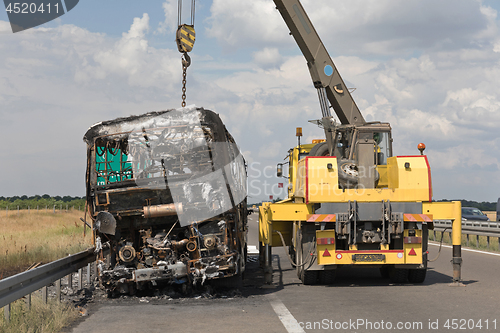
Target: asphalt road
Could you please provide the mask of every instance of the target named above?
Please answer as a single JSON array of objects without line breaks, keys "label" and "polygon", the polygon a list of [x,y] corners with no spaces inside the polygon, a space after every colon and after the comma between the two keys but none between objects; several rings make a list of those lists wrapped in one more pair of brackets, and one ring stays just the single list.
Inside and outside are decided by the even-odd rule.
[{"label": "asphalt road", "polygon": [[[273,285],[264,285],[263,274],[256,262],[251,262],[247,270],[245,282],[240,294],[211,298],[199,296],[171,300],[130,298],[125,301],[107,300],[89,307],[89,316],[83,319],[69,331],[74,333],[101,332],[213,332],[323,332],[327,331],[350,332],[435,332],[456,331],[479,332],[500,332],[500,256],[463,250],[462,276],[464,287],[450,287],[452,278],[451,249],[444,246],[437,261],[430,263],[426,281],[419,285],[395,285],[380,276],[378,269],[353,269],[339,270],[335,286],[305,286],[300,283],[282,248],[273,248]],[[257,246],[257,213],[253,213],[249,221],[249,245]],[[438,245],[430,245],[430,259],[437,255]]]}]

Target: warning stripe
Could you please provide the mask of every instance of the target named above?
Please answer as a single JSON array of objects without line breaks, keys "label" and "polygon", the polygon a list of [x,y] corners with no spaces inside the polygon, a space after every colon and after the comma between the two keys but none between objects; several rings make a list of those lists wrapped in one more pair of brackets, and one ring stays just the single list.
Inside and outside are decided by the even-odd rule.
[{"label": "warning stripe", "polygon": [[307,222],[335,222],[336,220],[336,215],[334,214],[308,214],[307,217]]},{"label": "warning stripe", "polygon": [[195,32],[194,27],[186,25],[184,25],[179,27],[178,34],[177,34],[180,44],[181,45],[183,49],[182,51],[189,52],[192,50],[195,40],[196,35]]},{"label": "warning stripe", "polygon": [[432,222],[433,220],[433,215],[431,214],[404,214],[404,221],[409,222]]}]

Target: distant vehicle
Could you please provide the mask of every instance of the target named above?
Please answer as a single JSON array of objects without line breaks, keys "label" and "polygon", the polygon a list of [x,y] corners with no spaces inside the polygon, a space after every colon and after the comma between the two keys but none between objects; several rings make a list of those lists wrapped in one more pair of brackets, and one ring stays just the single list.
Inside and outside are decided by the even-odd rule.
[{"label": "distant vehicle", "polygon": [[462,207],[462,221],[489,221],[489,218],[480,210],[476,208],[472,207]]}]

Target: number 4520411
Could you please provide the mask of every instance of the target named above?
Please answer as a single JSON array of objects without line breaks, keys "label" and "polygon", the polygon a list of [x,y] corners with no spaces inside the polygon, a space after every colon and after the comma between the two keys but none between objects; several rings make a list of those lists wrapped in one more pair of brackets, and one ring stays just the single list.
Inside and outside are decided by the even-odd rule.
[{"label": "number 4520411", "polygon": [[29,14],[42,13],[42,14],[46,12],[50,14],[51,13],[59,13],[59,4],[57,3],[53,4],[49,3],[45,4],[43,3],[39,4],[33,3],[9,3],[6,8],[6,12],[10,13],[19,14]]},{"label": "number 4520411", "polygon": [[485,319],[487,320],[478,319],[480,320],[468,319],[470,320],[462,319],[447,319],[443,326],[445,329],[458,330],[469,330],[486,329],[484,330],[492,329],[496,330],[497,326],[497,320],[491,320]]}]

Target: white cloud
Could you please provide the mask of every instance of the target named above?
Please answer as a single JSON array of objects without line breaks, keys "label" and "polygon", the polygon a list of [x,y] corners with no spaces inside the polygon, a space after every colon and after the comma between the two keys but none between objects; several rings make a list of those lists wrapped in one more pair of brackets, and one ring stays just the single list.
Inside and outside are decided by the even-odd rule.
[{"label": "white cloud", "polygon": [[264,48],[264,49],[257,51],[253,53],[253,58],[254,62],[263,68],[268,68],[273,67],[279,64],[281,64],[282,60],[282,58],[277,48]]},{"label": "white cloud", "polygon": [[[495,12],[490,8],[482,7],[479,2],[464,0],[445,0],[437,3],[431,0],[413,0],[404,2],[392,0],[354,0],[342,3],[325,0],[303,0],[302,4],[326,46],[331,46],[330,51],[332,55],[339,54],[345,55],[366,53],[386,55],[397,54],[411,55],[415,50],[428,48],[449,49],[457,49],[482,43],[495,33]],[[269,47],[283,46],[294,47],[294,41],[287,35],[288,29],[272,1],[260,0],[253,1],[233,0],[213,0],[208,30],[211,36],[216,38],[222,46],[228,49],[245,48],[250,46]]]},{"label": "white cloud", "polygon": [[124,33],[121,39],[116,43],[112,49],[99,52],[95,54],[94,59],[101,67],[103,69],[109,72],[128,74],[130,77],[137,73],[144,65],[144,56],[148,51],[148,42],[145,38],[145,34],[149,29],[149,16],[145,13],[141,19],[135,18],[133,23],[128,33]]},{"label": "white cloud", "polygon": [[261,158],[270,159],[268,158],[275,159],[276,159],[283,155],[283,148],[281,143],[276,141],[273,141],[268,144],[260,149],[258,156]]},{"label": "white cloud", "polygon": [[165,20],[160,23],[157,29],[157,33],[161,33],[163,34],[167,32],[171,33],[176,31],[178,23],[177,16],[178,12],[177,7],[178,1],[174,0],[166,0],[162,5],[163,11],[164,9]]},{"label": "white cloud", "polygon": [[259,45],[263,45],[263,43],[282,44],[287,41],[288,31],[281,18],[272,1],[262,0],[245,1],[241,0],[236,1],[232,0],[213,0],[211,8],[211,17],[207,20],[208,26],[207,31],[210,37],[215,37],[225,48],[230,49],[236,47],[245,47]]}]

